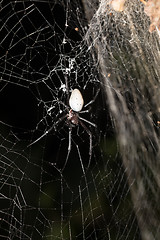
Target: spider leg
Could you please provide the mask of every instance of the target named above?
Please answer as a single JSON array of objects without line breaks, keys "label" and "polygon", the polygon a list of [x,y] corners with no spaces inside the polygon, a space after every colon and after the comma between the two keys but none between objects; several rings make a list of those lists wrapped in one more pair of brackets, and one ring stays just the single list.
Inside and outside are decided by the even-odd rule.
[{"label": "spider leg", "polygon": [[71,149],[71,139],[72,127],[69,127],[69,136],[68,149],[69,153]]},{"label": "spider leg", "polygon": [[90,112],[90,107],[89,109],[82,111],[79,112],[81,113],[86,113]]},{"label": "spider leg", "polygon": [[96,99],[100,91],[100,88],[99,88],[93,99],[94,100],[92,100],[86,104],[85,105],[84,107],[86,107],[93,103]]},{"label": "spider leg", "polygon": [[87,168],[88,169],[90,165],[92,154],[92,135],[91,131],[87,128],[83,122],[79,120],[79,122],[81,125],[85,130],[88,134],[89,136],[90,141],[89,152],[89,160]]},{"label": "spider leg", "polygon": [[93,123],[79,116],[79,119],[84,121],[93,126],[96,127],[96,124]]},{"label": "spider leg", "polygon": [[69,134],[68,147],[68,151],[66,159],[63,167],[62,172],[63,172],[65,168],[68,161],[69,155],[70,155],[71,147],[71,138],[72,130],[72,126],[70,126],[69,129]]},{"label": "spider leg", "polygon": [[56,122],[52,125],[53,126],[49,128],[49,129],[44,132],[44,134],[43,134],[38,138],[34,141],[30,143],[27,147],[29,147],[37,142],[49,133],[54,129],[56,125],[62,121],[63,119],[67,117],[67,115],[62,116],[57,122]]}]

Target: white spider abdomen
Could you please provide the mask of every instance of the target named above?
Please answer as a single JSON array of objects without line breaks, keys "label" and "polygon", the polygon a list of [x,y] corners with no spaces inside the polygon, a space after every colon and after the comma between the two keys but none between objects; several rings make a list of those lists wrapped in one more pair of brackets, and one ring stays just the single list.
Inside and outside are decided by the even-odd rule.
[{"label": "white spider abdomen", "polygon": [[69,99],[69,104],[72,110],[76,112],[80,112],[82,110],[84,103],[84,101],[81,93],[78,89],[74,89],[71,94],[71,95]]}]

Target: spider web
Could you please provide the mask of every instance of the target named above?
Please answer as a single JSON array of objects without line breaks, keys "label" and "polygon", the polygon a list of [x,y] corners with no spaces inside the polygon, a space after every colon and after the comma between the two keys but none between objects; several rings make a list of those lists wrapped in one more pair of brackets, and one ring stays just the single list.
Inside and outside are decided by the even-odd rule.
[{"label": "spider web", "polygon": [[[145,13],[143,4],[137,0],[126,1],[125,10],[120,13],[111,9],[107,1],[45,1],[10,1],[1,0],[0,69],[1,74],[0,91],[1,112],[0,123],[0,217],[0,235],[2,239],[110,239],[138,239],[151,240],[160,238],[159,216],[160,184],[159,178],[160,174],[159,105],[159,39],[158,32],[149,33],[149,19]],[[68,102],[71,91],[76,88],[80,89],[85,103],[83,110],[88,112],[80,113],[82,117],[97,126],[84,122],[86,127],[92,134],[92,155],[90,160],[90,140],[86,130],[79,126],[72,127],[71,144],[71,152],[68,148],[69,140],[69,126],[64,116],[70,111]],[[53,125],[52,131],[46,134]],[[40,140],[31,145],[36,139]]]}]

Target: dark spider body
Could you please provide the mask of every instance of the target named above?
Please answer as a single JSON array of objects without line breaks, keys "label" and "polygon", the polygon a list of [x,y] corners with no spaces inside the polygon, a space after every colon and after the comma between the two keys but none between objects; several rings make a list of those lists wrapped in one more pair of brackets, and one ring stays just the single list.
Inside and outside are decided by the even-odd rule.
[{"label": "dark spider body", "polygon": [[67,118],[72,124],[77,125],[79,124],[79,119],[78,121],[79,116],[78,113],[74,112],[71,108],[67,116]]}]

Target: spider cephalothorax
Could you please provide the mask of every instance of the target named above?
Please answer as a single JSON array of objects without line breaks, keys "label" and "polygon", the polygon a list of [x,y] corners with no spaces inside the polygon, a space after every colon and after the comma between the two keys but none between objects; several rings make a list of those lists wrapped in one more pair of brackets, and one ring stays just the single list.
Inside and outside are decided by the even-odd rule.
[{"label": "spider cephalothorax", "polygon": [[78,118],[78,116],[79,118],[78,113],[74,112],[71,108],[68,114],[67,118],[72,124],[77,125],[79,124],[79,122]]}]

